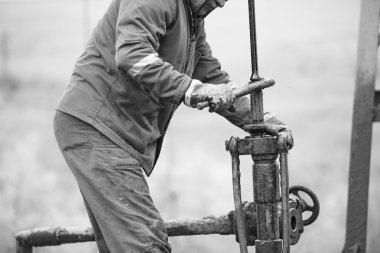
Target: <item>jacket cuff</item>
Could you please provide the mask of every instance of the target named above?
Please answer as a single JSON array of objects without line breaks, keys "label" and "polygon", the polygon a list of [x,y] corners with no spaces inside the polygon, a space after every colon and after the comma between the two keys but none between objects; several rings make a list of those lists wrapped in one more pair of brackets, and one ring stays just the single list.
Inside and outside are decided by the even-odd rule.
[{"label": "jacket cuff", "polygon": [[193,79],[190,85],[185,93],[184,105],[185,104],[187,106],[192,107],[190,103],[190,100],[194,90],[195,90],[202,86],[203,84],[202,82],[196,79]]}]

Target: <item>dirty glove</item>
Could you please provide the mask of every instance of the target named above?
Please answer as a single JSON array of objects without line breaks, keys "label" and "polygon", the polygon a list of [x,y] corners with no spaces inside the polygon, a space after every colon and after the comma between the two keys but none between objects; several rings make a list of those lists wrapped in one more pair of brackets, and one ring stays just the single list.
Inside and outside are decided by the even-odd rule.
[{"label": "dirty glove", "polygon": [[227,84],[219,84],[215,85],[213,84],[203,83],[199,81],[194,79],[192,83],[188,89],[185,94],[185,105],[195,108],[199,103],[205,102],[209,102],[210,106],[209,111],[212,112],[218,111],[225,110],[231,107],[234,101],[235,97],[232,91],[234,86]]},{"label": "dirty glove", "polygon": [[279,136],[280,138],[284,138],[289,149],[290,149],[293,147],[294,143],[291,130],[288,126],[279,120],[273,113],[268,112],[264,114],[264,123],[269,124],[271,125],[273,129],[279,132]]}]

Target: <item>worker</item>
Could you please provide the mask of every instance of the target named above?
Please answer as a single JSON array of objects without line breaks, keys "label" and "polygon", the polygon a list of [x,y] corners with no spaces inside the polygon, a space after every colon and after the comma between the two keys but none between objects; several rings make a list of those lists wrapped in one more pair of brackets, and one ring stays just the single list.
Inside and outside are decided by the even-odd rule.
[{"label": "worker", "polygon": [[[226,0],[113,0],[93,32],[84,52],[77,61],[54,118],[54,129],[58,145],[78,184],[94,233],[100,253],[171,252],[166,229],[163,221],[150,196],[146,179],[151,173],[158,158],[168,124],[181,102],[190,107],[196,107],[199,103],[207,101],[211,104],[210,110],[223,116],[239,128],[250,122],[250,103],[248,98],[235,98],[232,91],[236,86],[222,69],[219,61],[213,57],[205,35],[204,18],[215,8],[224,6]],[[279,131],[287,138],[290,146],[293,144],[289,128],[280,122],[272,114],[266,114],[266,120],[277,126]],[[233,104],[237,111],[233,113],[228,110]]]}]

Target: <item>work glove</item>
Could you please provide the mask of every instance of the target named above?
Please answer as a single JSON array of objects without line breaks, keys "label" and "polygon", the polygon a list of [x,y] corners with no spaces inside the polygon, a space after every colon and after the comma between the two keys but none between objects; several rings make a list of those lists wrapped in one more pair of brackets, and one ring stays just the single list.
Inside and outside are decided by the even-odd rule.
[{"label": "work glove", "polygon": [[279,138],[283,138],[285,141],[287,145],[288,149],[290,149],[294,146],[294,142],[291,130],[289,127],[278,119],[275,114],[268,112],[264,114],[264,123],[271,125],[273,129],[279,132]]},{"label": "work glove", "polygon": [[209,111],[212,112],[225,110],[231,107],[235,99],[235,95],[233,94],[233,90],[234,86],[231,83],[227,84],[213,84],[203,83],[197,80],[194,80],[188,89],[185,94],[185,103],[186,105],[194,108],[203,102],[208,102],[210,106]]}]

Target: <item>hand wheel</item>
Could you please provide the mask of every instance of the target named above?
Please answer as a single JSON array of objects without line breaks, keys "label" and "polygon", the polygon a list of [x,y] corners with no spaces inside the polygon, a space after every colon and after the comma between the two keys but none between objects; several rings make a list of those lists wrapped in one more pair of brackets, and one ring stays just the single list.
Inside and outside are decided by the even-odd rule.
[{"label": "hand wheel", "polygon": [[[302,208],[302,212],[306,212],[307,211],[311,212],[311,213],[310,217],[305,220],[303,220],[303,225],[306,226],[312,224],[317,218],[319,214],[320,208],[319,202],[317,197],[314,192],[313,192],[309,189],[306,187],[298,185],[294,185],[296,186],[291,186],[289,189],[289,194],[292,194],[296,196],[301,200]],[[300,191],[308,195],[312,201],[312,205],[308,204],[300,195]]]}]

